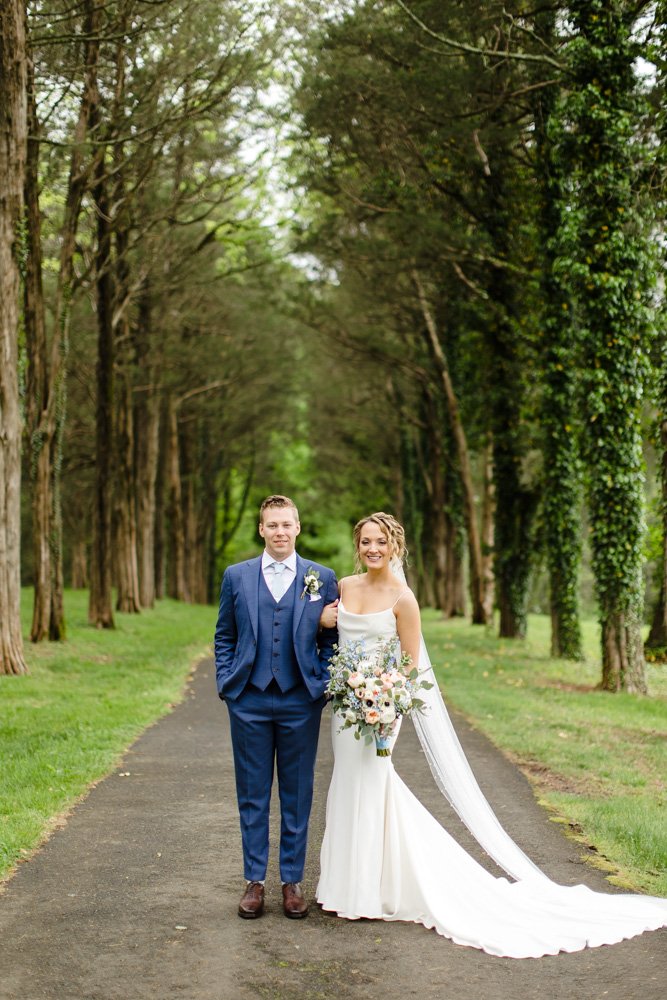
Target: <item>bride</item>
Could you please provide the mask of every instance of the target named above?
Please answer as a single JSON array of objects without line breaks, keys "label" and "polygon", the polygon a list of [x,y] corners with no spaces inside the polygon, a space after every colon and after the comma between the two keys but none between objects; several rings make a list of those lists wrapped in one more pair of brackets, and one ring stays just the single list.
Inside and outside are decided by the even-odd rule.
[{"label": "bride", "polygon": [[[369,918],[418,922],[457,943],[481,949],[492,955],[518,958],[542,956],[613,943],[667,925],[667,900],[637,895],[596,893],[584,886],[561,886],[549,880],[505,833],[477,785],[445,709],[436,683],[426,694],[427,711],[412,718],[438,786],[487,853],[514,879],[494,877],[468,855],[413,795],[393,767],[392,758],[377,756],[374,745],[355,739],[353,729],[342,730],[339,716],[332,715],[334,768],[328,796],[317,898],[323,909],[348,919]],[[338,624],[340,646],[363,640],[367,652],[394,635],[422,673],[432,670],[422,639],[418,603],[404,580],[402,564],[405,553],[404,530],[392,516],[379,511],[360,521],[353,531],[359,575],[340,580],[338,606],[325,608],[322,625]],[[400,718],[392,736],[397,740]]]}]

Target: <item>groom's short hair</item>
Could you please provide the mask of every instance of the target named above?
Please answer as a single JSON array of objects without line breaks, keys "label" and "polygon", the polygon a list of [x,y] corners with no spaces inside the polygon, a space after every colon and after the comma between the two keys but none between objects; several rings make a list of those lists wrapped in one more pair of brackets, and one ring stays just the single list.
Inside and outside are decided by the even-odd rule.
[{"label": "groom's short hair", "polygon": [[260,523],[263,523],[263,516],[266,509],[271,508],[293,508],[295,515],[295,519],[298,523],[299,519],[298,510],[293,500],[286,496],[282,495],[271,495],[264,500],[260,507],[259,515]]}]

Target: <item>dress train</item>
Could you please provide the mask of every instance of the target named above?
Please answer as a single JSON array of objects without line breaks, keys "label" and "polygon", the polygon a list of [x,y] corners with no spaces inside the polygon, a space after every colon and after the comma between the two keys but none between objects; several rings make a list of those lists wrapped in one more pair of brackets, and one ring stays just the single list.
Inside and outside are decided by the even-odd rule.
[{"label": "dress train", "polygon": [[[569,952],[616,942],[667,925],[667,900],[640,895],[596,893],[585,886],[560,886],[536,869],[518,882],[490,874],[463,849],[416,798],[394,769],[392,757],[377,757],[374,745],[355,739],[352,729],[340,730],[340,719],[334,714],[332,724],[335,765],[328,796],[317,898],[322,907],[348,919],[368,918],[417,922],[456,942],[498,956],[522,958]],[[339,605],[340,643],[364,639],[367,649],[396,632],[392,609],[370,615],[353,615]]]}]

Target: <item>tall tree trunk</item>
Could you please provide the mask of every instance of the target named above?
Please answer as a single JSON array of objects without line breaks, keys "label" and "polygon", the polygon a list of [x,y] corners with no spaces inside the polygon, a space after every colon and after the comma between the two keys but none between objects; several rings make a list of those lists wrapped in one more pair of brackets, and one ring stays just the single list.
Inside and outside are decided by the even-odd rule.
[{"label": "tall tree trunk", "polygon": [[139,580],[137,550],[137,529],[135,512],[134,467],[133,397],[130,375],[124,365],[118,375],[118,383],[115,436],[116,464],[116,534],[117,582],[118,588],[116,610],[127,613],[139,613],[141,609],[139,591]]},{"label": "tall tree trunk", "polygon": [[155,369],[151,361],[151,294],[149,282],[145,281],[141,291],[135,335],[135,353],[137,369],[142,383],[137,389],[135,407],[135,444],[136,466],[135,472],[139,571],[139,590],[141,607],[153,608],[156,596],[155,577],[155,549],[156,487],[158,464],[160,417],[159,397],[154,383]]},{"label": "tall tree trunk", "polygon": [[411,273],[424,320],[427,343],[441,381],[452,433],[462,485],[464,512],[469,552],[470,586],[472,605],[472,622],[478,624],[486,624],[487,620],[484,600],[481,546],[474,501],[474,491],[470,461],[466,437],[460,415],[458,403],[449,372],[446,356],[439,339],[436,325],[419,274],[414,267]]},{"label": "tall tree trunk", "polygon": [[113,297],[111,270],[111,238],[110,207],[108,199],[104,147],[98,156],[93,190],[97,215],[96,292],[98,330],[96,380],[96,429],[95,476],[93,515],[93,545],[91,553],[89,619],[97,628],[114,628],[112,604],[111,501],[111,466],[113,451],[113,376],[114,352],[112,315]]},{"label": "tall tree trunk", "polygon": [[20,511],[22,422],[19,402],[18,353],[20,276],[19,263],[23,250],[20,244],[26,162],[27,131],[25,5],[14,0],[6,0],[0,7],[0,174],[0,426],[3,430],[0,434],[0,674],[26,674],[20,615]]},{"label": "tall tree trunk", "polygon": [[37,118],[33,63],[29,58],[27,88],[28,137],[25,182],[26,233],[27,247],[24,287],[24,325],[26,341],[27,365],[26,421],[30,445],[30,465],[32,484],[32,518],[34,591],[33,614],[30,637],[33,642],[39,642],[48,636],[51,617],[52,577],[51,544],[51,488],[52,456],[49,441],[42,440],[41,431],[49,393],[46,327],[42,277],[41,220],[39,198],[39,123]]},{"label": "tall tree trunk", "polygon": [[[645,644],[645,650],[652,653],[652,659],[664,662],[667,658],[667,600],[664,576],[654,605],[650,631]],[[661,573],[665,573],[667,558],[667,545],[663,542]]]},{"label": "tall tree trunk", "polygon": [[[466,616],[466,579],[464,561],[466,546],[465,529],[462,516],[461,481],[453,464],[444,462],[444,500],[446,551],[446,604],[443,611],[446,618],[461,617]],[[451,451],[451,441],[446,443],[445,452]]]},{"label": "tall tree trunk", "polygon": [[[578,442],[577,391],[578,387],[577,342],[570,291],[561,281],[559,263],[562,250],[558,244],[564,195],[562,177],[549,129],[561,109],[557,107],[558,88],[548,87],[536,91],[535,106],[536,168],[540,192],[541,267],[540,276],[542,298],[543,392],[540,418],[544,461],[543,510],[544,534],[550,583],[551,655],[583,661],[583,653],[578,594],[581,551],[581,516],[582,482]],[[539,35],[551,43],[555,41],[556,15],[553,10],[537,16]]]},{"label": "tall tree trunk", "polygon": [[[403,513],[400,519],[406,528],[406,532],[411,539],[410,550],[411,558],[406,570],[407,581],[415,593],[421,606],[436,607],[438,602],[434,586],[435,570],[434,565],[435,557],[433,545],[424,546],[423,539],[429,536],[433,504],[433,487],[430,464],[424,450],[423,435],[418,428],[410,426],[407,420],[402,420],[400,432],[401,446],[401,462],[403,486]],[[424,384],[422,388],[423,399],[427,403],[429,398],[428,386]],[[429,408],[427,404],[426,411],[428,419]]]},{"label": "tall tree trunk", "polygon": [[199,473],[199,499],[196,528],[197,568],[196,589],[192,597],[196,603],[203,604],[214,599],[211,588],[211,558],[215,562],[216,517],[217,513],[217,475],[208,473],[209,468],[219,469],[222,449],[215,447],[211,439],[210,423],[206,422],[203,426],[199,443],[199,451],[198,470],[207,470],[206,474]]},{"label": "tall tree trunk", "polygon": [[180,463],[177,407],[173,398],[169,397],[167,407],[168,449],[167,456],[167,470],[169,543],[168,578],[168,595],[178,600],[188,601],[189,597],[186,586],[185,567],[185,534]]},{"label": "tall tree trunk", "polygon": [[[129,241],[131,218],[124,175],[126,154],[124,144],[116,140],[113,149],[114,178],[113,193],[113,235],[115,240],[114,275],[115,304],[113,322],[113,342],[116,362],[115,423],[114,443],[116,456],[115,501],[115,555],[117,575],[117,610],[127,613],[140,613],[136,518],[134,416],[132,350],[129,315],[132,295],[130,284]],[[117,138],[122,129],[125,98],[125,33],[130,4],[125,0],[119,6],[115,93],[111,116],[111,132]]]},{"label": "tall tree trunk", "polygon": [[433,569],[432,577],[434,606],[443,612],[444,616],[448,617],[449,594],[448,561],[449,536],[446,513],[444,503],[444,476],[441,469],[438,475],[434,469],[434,500],[430,514]]},{"label": "tall tree trunk", "polygon": [[495,594],[494,557],[495,493],[493,475],[493,446],[490,437],[485,446],[483,454],[483,499],[481,529],[483,589],[487,622],[492,622]]},{"label": "tall tree trunk", "polygon": [[428,509],[425,513],[426,522],[429,526],[430,550],[429,557],[432,592],[431,604],[443,612],[447,617],[448,593],[448,564],[447,560],[448,538],[448,528],[446,510],[445,460],[443,445],[443,430],[440,409],[429,386],[425,384],[422,388],[423,393],[426,428],[420,439],[425,440],[427,456],[421,457],[422,474],[428,500]]},{"label": "tall tree trunk", "polygon": [[[506,638],[524,638],[527,626],[527,600],[530,575],[535,516],[538,505],[538,491],[525,483],[522,469],[524,446],[520,429],[522,401],[525,395],[525,377],[518,350],[518,331],[513,319],[516,306],[516,281],[502,266],[493,266],[486,289],[496,312],[488,324],[486,332],[489,361],[490,395],[489,406],[491,430],[493,438],[493,475],[495,490],[494,561],[496,600],[499,611],[499,636]],[[496,254],[500,260],[512,260],[512,214],[516,209],[509,205],[513,165],[510,153],[501,147],[497,151],[494,167],[484,164],[488,198],[486,210],[487,228],[493,240]]]},{"label": "tall tree trunk", "polygon": [[85,589],[88,585],[88,576],[87,547],[84,539],[79,539],[74,544],[72,554],[72,562],[71,583],[72,589]]},{"label": "tall tree trunk", "polygon": [[446,569],[446,600],[443,610],[444,617],[448,619],[456,617],[463,617],[466,613],[465,585],[462,537],[460,528],[445,508],[445,534],[446,540],[445,547]]},{"label": "tall tree trunk", "polygon": [[[90,130],[97,99],[97,72],[100,43],[100,20],[104,0],[85,0],[83,7],[82,33],[85,43],[83,90],[73,139],[63,221],[60,233],[60,254],[54,306],[54,323],[50,349],[45,341],[35,341],[34,351],[29,347],[29,370],[33,368],[35,389],[40,382],[43,388],[34,422],[30,427],[32,462],[35,471],[33,501],[33,525],[36,567],[32,637],[35,642],[45,637],[47,619],[49,639],[57,640],[65,638],[64,592],[60,471],[66,410],[66,383],[74,260],[78,222],[83,196],[89,184],[89,165],[86,161],[85,142]],[[31,183],[32,197],[36,198],[36,177]],[[32,266],[38,270],[38,259],[35,254]],[[29,206],[30,212],[39,210],[37,204]],[[39,155],[35,148],[30,156]],[[33,129],[38,126],[35,115]]]},{"label": "tall tree trunk", "polygon": [[157,510],[156,493],[160,423],[160,410],[159,399],[156,393],[152,393],[150,397],[137,406],[135,422],[136,454],[137,523],[139,570],[139,585],[140,605],[146,609],[154,606],[156,595],[155,546],[156,514]]},{"label": "tall tree trunk", "polygon": [[184,543],[183,547],[185,591],[190,601],[194,601],[197,588],[198,566],[197,535],[197,510],[196,453],[197,435],[198,429],[196,420],[191,419],[185,422],[179,437],[181,481],[182,512]]},{"label": "tall tree trunk", "polygon": [[137,412],[143,416],[143,422],[136,425],[137,447],[137,513],[140,601],[142,608],[153,608],[156,597],[156,565],[155,556],[157,505],[156,492],[158,461],[158,449],[160,433],[160,406],[157,394],[153,394]]},{"label": "tall tree trunk", "polygon": [[213,476],[205,477],[204,488],[205,493],[203,527],[205,532],[204,541],[203,578],[204,588],[201,603],[214,603],[216,598],[217,583],[216,558],[218,495],[218,476]]},{"label": "tall tree trunk", "polygon": [[[133,396],[129,310],[130,295],[127,233],[121,222],[117,221],[115,233],[116,241],[115,274],[116,305],[113,338],[116,360],[114,448],[116,457],[115,499],[115,554],[117,574],[117,593],[116,610],[127,613],[140,613],[139,578],[137,548],[135,473],[134,404]],[[123,200],[122,173],[118,163],[116,170],[117,181],[114,200],[116,206]]]},{"label": "tall tree trunk", "polygon": [[166,512],[169,500],[168,491],[168,474],[170,438],[170,401],[165,397],[161,404],[159,435],[158,461],[156,479],[156,505],[154,538],[155,542],[154,555],[155,579],[155,594],[157,600],[165,595],[167,580],[166,535]]}]

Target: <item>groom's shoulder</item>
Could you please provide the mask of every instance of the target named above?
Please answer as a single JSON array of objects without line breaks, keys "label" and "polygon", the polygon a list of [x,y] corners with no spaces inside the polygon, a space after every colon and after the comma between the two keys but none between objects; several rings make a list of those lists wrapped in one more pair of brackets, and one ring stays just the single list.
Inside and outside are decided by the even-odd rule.
[{"label": "groom's shoulder", "polygon": [[235,577],[242,573],[245,568],[252,568],[257,566],[261,561],[261,555],[250,559],[246,559],[239,562],[228,565],[225,570],[225,575]]}]

